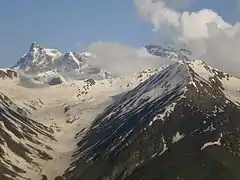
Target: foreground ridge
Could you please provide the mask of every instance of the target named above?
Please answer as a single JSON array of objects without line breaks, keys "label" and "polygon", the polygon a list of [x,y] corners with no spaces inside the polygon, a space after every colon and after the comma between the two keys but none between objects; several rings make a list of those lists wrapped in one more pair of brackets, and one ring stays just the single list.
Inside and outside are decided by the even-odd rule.
[{"label": "foreground ridge", "polygon": [[[101,114],[97,117],[85,136],[78,144],[79,147],[74,156],[79,158],[66,173],[67,179],[75,180],[80,179],[159,179],[197,179],[201,180],[205,178],[210,179],[239,179],[239,174],[235,173],[235,168],[240,165],[240,160],[239,158],[240,150],[238,145],[240,138],[239,130],[240,126],[238,118],[240,114],[239,100],[234,95],[233,91],[228,90],[233,86],[232,82],[238,82],[239,87],[239,80],[225,73],[207,66],[204,62],[199,60],[188,62],[179,62],[170,66],[147,80],[132,90],[127,93],[119,100],[110,106]],[[223,165],[225,161],[229,166]],[[198,173],[198,177],[194,176]]]}]

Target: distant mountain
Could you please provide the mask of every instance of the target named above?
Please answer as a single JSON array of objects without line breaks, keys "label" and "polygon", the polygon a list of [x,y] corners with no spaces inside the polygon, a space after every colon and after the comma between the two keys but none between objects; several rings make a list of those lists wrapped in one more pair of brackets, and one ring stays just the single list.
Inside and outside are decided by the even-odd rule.
[{"label": "distant mountain", "polygon": [[[56,49],[43,48],[38,44],[34,42],[31,45],[28,53],[23,56],[12,69],[28,76],[32,77],[34,81],[50,85],[54,85],[59,84],[66,81],[73,80],[82,80],[91,78],[96,80],[99,79],[105,79],[112,76],[110,73],[105,71],[105,70],[93,65],[88,61],[96,61],[97,59],[95,56],[88,52],[84,52],[80,53],[76,52],[69,52],[63,53]],[[145,47],[150,54],[177,61],[178,60],[188,60],[191,55],[190,51],[186,49],[182,49],[178,50],[174,48],[161,46],[162,45],[146,45]]]},{"label": "distant mountain", "polygon": [[178,50],[178,49],[170,47],[165,47],[161,45],[145,45],[145,47],[149,53],[153,55],[163,57],[161,58],[166,58],[174,60],[190,60],[189,58],[191,57],[192,53],[188,49],[184,49],[184,48]]},{"label": "distant mountain", "polygon": [[88,179],[95,180],[100,179],[125,180],[151,180],[155,179],[168,180],[205,180],[209,179],[228,180],[236,180],[240,179],[240,175],[238,169],[240,165],[240,123],[239,119],[240,115],[240,95],[236,88],[240,86],[240,80],[218,70],[212,68],[198,59],[197,61],[182,61],[169,66],[124,95],[121,99],[118,100],[97,117],[84,137],[78,144],[78,150],[73,156],[78,159],[73,163],[71,168],[66,173],[67,179],[73,180]]},{"label": "distant mountain", "polygon": [[38,43],[32,43],[29,52],[20,59],[17,64],[13,66],[13,69],[34,77],[35,80],[42,82],[51,84],[52,83],[54,84],[58,82],[60,83],[66,80],[77,80],[89,78],[98,79],[102,79],[106,78],[109,74],[103,70],[97,67],[92,66],[87,63],[88,60],[94,60],[94,56],[89,53],[81,53],[73,52],[61,53],[59,50],[55,49],[42,48]]}]

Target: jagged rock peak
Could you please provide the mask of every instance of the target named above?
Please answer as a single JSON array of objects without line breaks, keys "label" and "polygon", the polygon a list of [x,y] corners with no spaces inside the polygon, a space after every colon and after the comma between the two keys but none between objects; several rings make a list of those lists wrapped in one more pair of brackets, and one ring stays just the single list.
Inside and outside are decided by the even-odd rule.
[{"label": "jagged rock peak", "polygon": [[29,52],[33,52],[35,48],[40,48],[40,45],[35,42],[32,42],[31,46],[30,47]]},{"label": "jagged rock peak", "polygon": [[85,79],[91,78],[96,79],[104,79],[106,78],[102,72],[105,71],[99,67],[93,65],[89,65],[87,61],[90,59],[92,60],[96,57],[91,54],[92,53],[84,52],[81,53],[68,51],[63,53],[56,49],[45,48],[41,47],[37,42],[33,42],[30,47],[29,52],[22,57],[12,68],[25,74],[32,76],[36,81],[36,79],[42,83],[47,84],[55,78],[60,79],[63,81]]}]

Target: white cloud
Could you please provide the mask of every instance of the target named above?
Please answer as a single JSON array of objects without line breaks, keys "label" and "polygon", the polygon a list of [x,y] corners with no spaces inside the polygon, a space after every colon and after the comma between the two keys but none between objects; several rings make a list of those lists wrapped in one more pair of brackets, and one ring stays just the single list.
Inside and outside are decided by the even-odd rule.
[{"label": "white cloud", "polygon": [[95,55],[96,59],[88,63],[92,63],[92,64],[102,68],[116,75],[122,75],[131,74],[144,70],[148,68],[155,68],[159,67],[168,63],[169,65],[169,60],[162,60],[158,57],[150,55],[146,50],[145,48],[135,48],[129,45],[123,44],[116,42],[98,42],[91,44],[88,49],[88,51]]},{"label": "white cloud", "polygon": [[135,0],[135,4],[137,8],[138,12],[143,19],[147,20],[153,24],[154,30],[161,34],[163,31],[165,37],[167,32],[167,37],[170,38],[174,42],[187,44],[196,56],[200,57],[208,63],[215,67],[231,73],[239,74],[240,70],[236,67],[240,67],[240,25],[237,23],[236,25],[232,25],[224,21],[217,13],[210,9],[203,9],[197,12],[177,12],[166,3],[168,1],[158,0]]},{"label": "white cloud", "polygon": [[240,4],[240,0],[236,0],[237,5],[239,6]]},{"label": "white cloud", "polygon": [[166,5],[165,1],[159,0],[135,0],[135,4],[141,17],[149,21],[153,24],[155,30],[162,30],[162,28],[175,28],[176,32],[178,32],[179,38],[183,38],[188,40],[193,39],[201,38],[209,36],[209,31],[208,24],[216,24],[218,28],[223,29],[230,27],[231,25],[225,22],[217,13],[213,11],[208,9],[204,9],[197,12],[186,12],[180,13],[170,8]]},{"label": "white cloud", "polygon": [[240,51],[239,53],[240,45],[240,27],[237,23],[237,25],[233,26],[230,28],[223,30],[219,29],[214,26],[209,27],[211,34],[212,35],[207,38],[202,40],[202,44],[199,46],[204,48],[204,49],[201,53],[197,47],[194,47],[199,44],[199,40],[194,42],[194,41],[191,42],[191,46],[193,49],[195,53],[199,53],[199,56],[208,63],[212,66],[223,70],[230,73],[237,75],[239,75],[240,71],[239,66],[240,68]]},{"label": "white cloud", "polygon": [[166,3],[163,1],[142,0],[135,0],[135,5],[136,5],[140,15],[145,19],[151,21],[156,31],[160,29],[162,25],[166,25],[175,27],[175,28],[179,27],[179,21],[180,13],[173,11],[170,9],[166,7]]}]

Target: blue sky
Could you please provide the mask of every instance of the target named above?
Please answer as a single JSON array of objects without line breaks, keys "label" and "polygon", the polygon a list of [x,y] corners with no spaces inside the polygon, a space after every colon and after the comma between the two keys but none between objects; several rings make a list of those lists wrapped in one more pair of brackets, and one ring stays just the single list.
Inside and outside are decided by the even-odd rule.
[{"label": "blue sky", "polygon": [[[5,67],[14,65],[24,53],[27,53],[31,42],[35,41],[45,47],[51,47],[60,49],[62,51],[79,51],[83,49],[93,42],[100,41],[117,41],[139,47],[144,44],[151,43],[157,43],[156,36],[152,32],[150,24],[141,20],[138,16],[134,4],[133,0],[72,0],[68,1],[64,0],[43,0],[39,1],[27,0],[20,1],[10,0],[2,0],[0,7],[0,20],[1,24],[0,29],[0,66]],[[190,0],[190,6],[188,10],[198,10],[204,8],[211,8],[220,14],[223,18],[229,22],[235,22],[240,20],[240,10],[236,6],[236,0]]]}]

